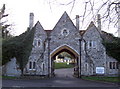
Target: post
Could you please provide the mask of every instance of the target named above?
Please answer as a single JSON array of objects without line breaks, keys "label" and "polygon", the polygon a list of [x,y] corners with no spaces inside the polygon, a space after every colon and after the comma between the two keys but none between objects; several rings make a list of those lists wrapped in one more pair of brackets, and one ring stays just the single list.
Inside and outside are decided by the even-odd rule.
[{"label": "post", "polygon": [[79,63],[79,73],[78,77],[81,78],[81,43],[82,39],[79,39],[79,55],[80,53],[79,58],[80,58]]}]

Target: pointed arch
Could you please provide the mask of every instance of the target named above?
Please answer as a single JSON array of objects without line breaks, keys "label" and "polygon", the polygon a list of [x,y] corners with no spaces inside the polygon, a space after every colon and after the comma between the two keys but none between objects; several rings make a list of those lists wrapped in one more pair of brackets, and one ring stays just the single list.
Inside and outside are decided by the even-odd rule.
[{"label": "pointed arch", "polygon": [[64,44],[66,45],[62,45],[53,50],[50,54],[51,58],[52,57],[64,51],[68,52],[69,53],[74,56],[79,56],[79,53],[73,48],[68,45]]}]

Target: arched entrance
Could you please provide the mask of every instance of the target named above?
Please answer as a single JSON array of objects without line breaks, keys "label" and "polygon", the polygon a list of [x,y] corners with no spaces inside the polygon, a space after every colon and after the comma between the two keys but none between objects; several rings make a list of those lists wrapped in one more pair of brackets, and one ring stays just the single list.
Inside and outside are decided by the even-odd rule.
[{"label": "arched entrance", "polygon": [[79,77],[79,56],[78,52],[74,50],[74,49],[67,45],[63,45],[65,46],[61,46],[57,48],[50,53],[50,76],[54,76],[55,74],[55,69],[54,60],[55,60],[57,55],[63,52],[66,52],[71,55],[74,60],[74,67],[73,74],[75,77]]}]

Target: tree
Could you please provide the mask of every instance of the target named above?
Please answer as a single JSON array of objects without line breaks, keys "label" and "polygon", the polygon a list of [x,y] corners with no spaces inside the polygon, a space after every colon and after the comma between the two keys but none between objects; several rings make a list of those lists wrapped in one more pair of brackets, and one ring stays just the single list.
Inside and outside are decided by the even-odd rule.
[{"label": "tree", "polygon": [[106,39],[104,39],[103,43],[106,49],[107,54],[110,56],[111,56],[116,59],[120,62],[120,38],[114,37],[113,36],[113,41],[111,42]]},{"label": "tree", "polygon": [[17,63],[20,65],[20,69],[21,69],[23,75],[23,70],[25,66],[28,61],[29,56],[32,49],[33,44],[32,46],[34,35],[35,28],[34,30],[34,28],[30,30],[29,29],[25,32],[18,36],[10,38],[10,39],[3,40],[2,49],[2,65],[4,65],[9,61],[10,61],[11,58],[15,57],[17,59]]},{"label": "tree", "polygon": [[3,4],[3,6],[0,11],[0,29],[2,36],[2,38],[6,38],[11,36],[10,31],[9,32],[8,27],[11,25],[9,24],[4,24],[7,22],[1,22],[1,21],[3,18],[8,16],[8,14],[5,14],[5,4]]},{"label": "tree", "polygon": [[[80,15],[81,21],[80,19],[81,25],[80,25],[82,30],[83,29],[91,22],[89,21],[93,20],[96,24],[97,20],[96,21],[97,14],[101,14],[102,25],[105,26],[106,26],[107,23],[107,25],[108,29],[107,27],[108,30],[110,26],[113,25],[115,26],[113,27],[118,27],[119,16],[120,10],[119,11],[120,7],[120,0],[67,0],[63,1],[59,0],[47,0],[47,1],[49,5],[51,10],[52,10],[52,5],[56,5],[55,4],[62,6],[70,6],[71,10],[70,8],[70,13],[71,15],[73,11],[74,12],[77,8],[77,10],[80,11]],[[78,8],[78,7],[76,8],[77,5],[81,7]]]}]

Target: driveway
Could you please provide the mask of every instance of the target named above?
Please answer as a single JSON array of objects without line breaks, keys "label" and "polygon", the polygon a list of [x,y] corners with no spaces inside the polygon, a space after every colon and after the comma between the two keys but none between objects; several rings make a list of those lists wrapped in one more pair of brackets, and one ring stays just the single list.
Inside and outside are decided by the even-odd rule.
[{"label": "driveway", "polygon": [[63,69],[56,69],[55,72],[56,77],[61,77],[59,78],[63,77],[62,78],[68,77],[71,78],[75,78],[73,77],[74,69],[75,68],[67,68]]},{"label": "driveway", "polygon": [[85,80],[72,77],[72,75],[69,75],[73,73],[69,72],[73,70],[71,69],[58,69],[60,70],[55,70],[56,76],[56,77],[48,79],[34,79],[28,80],[30,79],[25,79],[9,80],[3,80],[3,84],[2,84],[4,88],[2,89],[4,89],[7,87],[12,87],[10,88],[14,87],[14,89],[18,88],[19,89],[20,89],[20,87],[24,88],[28,88],[29,87],[31,89],[30,87],[34,88],[32,89],[43,87],[48,88],[52,87],[53,88],[58,87],[63,89],[63,87],[67,87],[65,89],[67,88],[68,89],[74,88],[73,89],[76,87],[77,88],[97,89],[95,88],[104,89],[118,89],[118,85],[116,84],[107,83],[99,82]]}]

